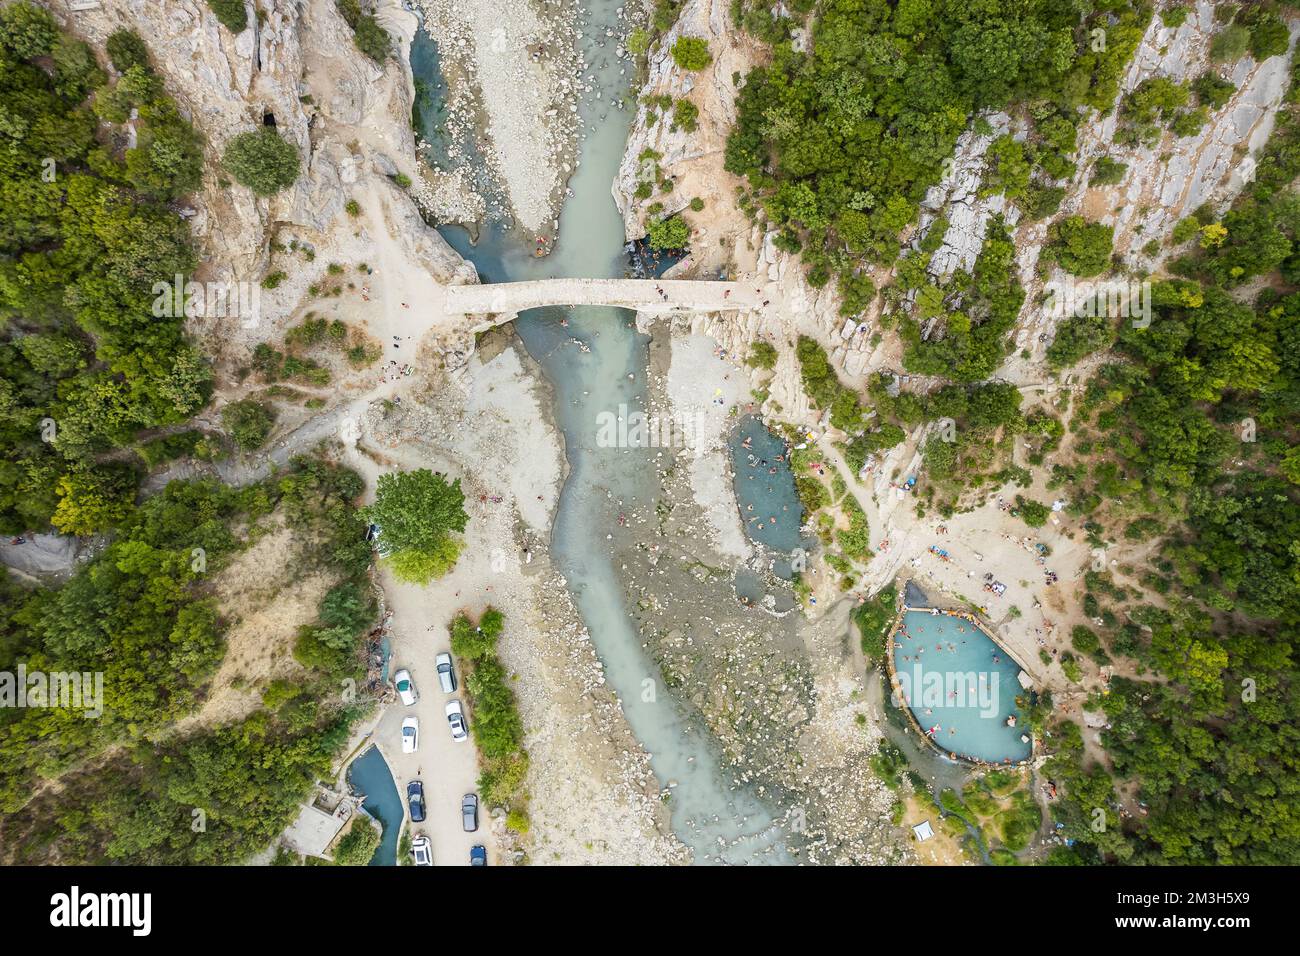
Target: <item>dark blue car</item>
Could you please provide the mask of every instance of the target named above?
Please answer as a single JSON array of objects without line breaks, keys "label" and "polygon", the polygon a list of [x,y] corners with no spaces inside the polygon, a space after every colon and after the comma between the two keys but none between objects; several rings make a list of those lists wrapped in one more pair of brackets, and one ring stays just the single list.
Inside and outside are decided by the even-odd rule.
[{"label": "dark blue car", "polygon": [[425,804],[424,800],[422,782],[417,780],[408,784],[407,793],[411,821],[417,823],[425,821]]},{"label": "dark blue car", "polygon": [[487,854],[484,845],[476,845],[471,847],[470,854],[470,866],[487,866]]}]

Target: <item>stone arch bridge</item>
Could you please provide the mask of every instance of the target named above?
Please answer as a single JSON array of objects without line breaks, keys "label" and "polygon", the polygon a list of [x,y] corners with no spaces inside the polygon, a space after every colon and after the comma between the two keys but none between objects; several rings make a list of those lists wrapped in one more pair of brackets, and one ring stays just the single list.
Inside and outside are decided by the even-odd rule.
[{"label": "stone arch bridge", "polygon": [[653,313],[690,312],[751,311],[763,308],[761,294],[750,284],[715,280],[557,278],[497,283],[447,286],[443,288],[443,310],[445,314],[496,315],[498,323],[507,321],[522,310],[549,306],[611,306]]}]

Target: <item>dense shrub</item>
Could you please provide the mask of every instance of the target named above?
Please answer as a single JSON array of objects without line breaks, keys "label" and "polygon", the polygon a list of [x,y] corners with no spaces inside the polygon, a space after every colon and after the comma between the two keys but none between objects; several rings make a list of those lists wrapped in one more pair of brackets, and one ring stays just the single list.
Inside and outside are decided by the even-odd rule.
[{"label": "dense shrub", "polygon": [[392,41],[388,34],[380,25],[374,15],[363,11],[359,0],[335,0],[338,10],[353,31],[354,43],[361,52],[377,63],[383,63],[391,53]]},{"label": "dense shrub", "polygon": [[1048,231],[1048,242],[1043,251],[1043,259],[1057,263],[1068,272],[1081,277],[1095,276],[1109,269],[1112,252],[1113,227],[1099,223],[1089,223],[1081,216],[1076,215],[1067,217],[1052,224]]},{"label": "dense shrub", "polygon": [[297,149],[272,128],[262,127],[255,131],[245,132],[234,137],[227,146],[223,158],[223,164],[239,183],[250,188],[259,195],[270,195],[290,186],[297,180],[300,170],[300,162]]},{"label": "dense shrub", "polygon": [[684,36],[679,38],[672,46],[671,51],[674,62],[681,68],[692,71],[697,71],[705,68],[713,61],[708,49],[707,41],[701,38]]},{"label": "dense shrub", "polygon": [[275,421],[275,413],[270,407],[250,398],[227,404],[222,410],[222,421],[235,444],[245,451],[251,451],[262,447],[270,433]]},{"label": "dense shrub", "polygon": [[244,0],[207,0],[209,6],[220,23],[233,33],[239,34],[248,27],[247,13]]}]

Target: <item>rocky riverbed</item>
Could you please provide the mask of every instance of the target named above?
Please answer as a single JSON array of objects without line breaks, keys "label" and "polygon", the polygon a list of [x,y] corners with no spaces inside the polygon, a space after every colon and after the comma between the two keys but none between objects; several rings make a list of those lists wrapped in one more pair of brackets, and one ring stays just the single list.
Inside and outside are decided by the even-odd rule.
[{"label": "rocky riverbed", "polygon": [[[717,353],[713,342],[681,332],[672,338],[661,328],[651,347],[651,416],[698,417],[703,406],[717,411],[703,417],[702,439],[692,446],[657,450],[653,456],[660,486],[654,502],[622,503],[628,522],[610,542],[639,631],[665,685],[706,726],[722,752],[727,773],[771,807],[792,860],[809,863],[887,863],[902,859],[900,833],[888,820],[891,795],[868,766],[880,735],[866,697],[866,676],[855,655],[846,602],[810,623],[800,613],[778,614],[758,603],[747,607],[736,594],[733,582],[737,569],[754,573],[770,593],[789,593],[789,585],[771,573],[773,555],[746,541],[740,549],[730,531],[741,523],[722,440],[748,398],[744,370]],[[725,479],[702,482],[696,462]]]},{"label": "rocky riverbed", "polygon": [[550,560],[550,526],[564,472],[563,437],[553,423],[545,382],[522,347],[505,331],[487,335],[464,365],[437,371],[416,381],[400,403],[374,403],[362,418],[359,467],[368,474],[394,467],[432,467],[461,479],[470,516],[463,552],[453,572],[424,589],[392,588],[388,597],[396,613],[442,626],[463,609],[476,616],[489,605],[505,612],[507,624],[498,646],[519,704],[530,762],[525,786],[530,796],[531,825],[527,835],[516,834],[498,820],[492,826],[499,846],[512,862],[644,865],[684,862],[685,851],[672,835],[647,754],[630,731],[564,580]]},{"label": "rocky riverbed", "polygon": [[575,167],[579,131],[578,100],[588,87],[583,75],[586,65],[577,43],[578,6],[574,0],[417,0],[427,30],[437,40],[443,75],[448,85],[447,122],[457,140],[471,130],[482,145],[481,154],[501,192],[500,204],[489,212],[511,218],[530,236],[541,238],[544,245],[554,238],[566,182]]}]

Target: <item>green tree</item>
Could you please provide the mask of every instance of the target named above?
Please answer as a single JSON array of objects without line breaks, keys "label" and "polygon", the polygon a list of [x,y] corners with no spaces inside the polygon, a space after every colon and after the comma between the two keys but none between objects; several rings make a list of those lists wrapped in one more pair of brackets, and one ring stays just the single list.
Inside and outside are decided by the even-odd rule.
[{"label": "green tree", "polygon": [[381,831],[365,816],[358,815],[346,834],[336,844],[334,852],[334,863],[339,866],[367,866],[373,858],[380,845],[382,838]]},{"label": "green tree", "polygon": [[683,36],[678,38],[671,48],[671,54],[675,63],[684,70],[697,71],[704,69],[713,61],[706,40],[698,37]]},{"label": "green tree", "polygon": [[57,486],[59,501],[51,519],[51,524],[63,533],[84,536],[107,530],[116,526],[130,513],[136,493],[136,477],[125,469],[74,472],[60,479]]},{"label": "green tree", "polygon": [[697,106],[689,100],[679,99],[674,103],[672,117],[672,126],[689,133],[696,131],[699,111]]},{"label": "green tree", "polygon": [[48,55],[53,51],[59,32],[57,23],[49,12],[24,0],[20,0],[0,8],[0,46],[22,61]]},{"label": "green tree", "polygon": [[464,531],[468,518],[459,479],[449,480],[424,468],[413,471],[383,474],[379,477],[375,504],[363,510],[367,519],[381,526],[384,540],[392,552],[387,560],[396,575],[403,580],[424,583],[443,574],[453,566],[460,552],[461,542],[453,535]]},{"label": "green tree", "polygon": [[263,446],[275,423],[275,414],[271,408],[253,399],[245,399],[227,404],[222,410],[222,422],[236,444],[245,451],[253,451]]},{"label": "green tree", "polygon": [[1048,362],[1055,368],[1064,368],[1074,364],[1086,356],[1114,344],[1117,333],[1115,320],[1103,315],[1069,317],[1058,323],[1055,336],[1047,351]]},{"label": "green tree", "polygon": [[1048,243],[1044,250],[1044,257],[1055,261],[1067,271],[1077,276],[1088,277],[1098,275],[1109,268],[1112,253],[1113,227],[1099,223],[1089,223],[1081,216],[1073,215],[1053,223],[1048,229]]},{"label": "green tree", "polygon": [[292,185],[299,176],[300,162],[297,149],[272,128],[262,127],[257,130],[239,134],[230,141],[223,156],[223,164],[237,181],[253,190],[258,195],[271,195]]},{"label": "green tree", "polygon": [[1266,10],[1256,10],[1249,18],[1250,37],[1249,49],[1254,59],[1261,62],[1273,56],[1284,54],[1289,47],[1289,32],[1286,25],[1276,13]]},{"label": "green tree", "polygon": [[448,537],[430,549],[426,550],[407,549],[398,551],[387,558],[386,562],[399,580],[424,585],[437,578],[441,577],[453,568],[460,555],[463,545],[458,539]]},{"label": "green tree", "polygon": [[647,240],[652,248],[676,250],[686,248],[689,238],[690,228],[681,217],[676,215],[669,217],[651,220],[647,226]]},{"label": "green tree", "polygon": [[151,67],[147,46],[137,32],[128,28],[118,28],[106,40],[106,49],[111,62],[117,71],[124,74],[134,65],[147,69]]},{"label": "green tree", "polygon": [[201,182],[203,159],[201,138],[169,100],[143,107],[139,115],[142,121],[137,146],[126,151],[125,162],[127,178],[136,189],[163,201],[171,201],[197,189]]}]

